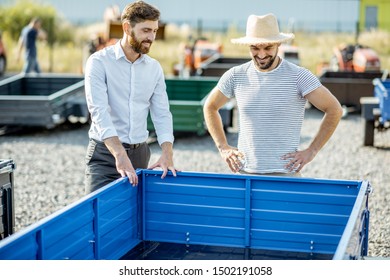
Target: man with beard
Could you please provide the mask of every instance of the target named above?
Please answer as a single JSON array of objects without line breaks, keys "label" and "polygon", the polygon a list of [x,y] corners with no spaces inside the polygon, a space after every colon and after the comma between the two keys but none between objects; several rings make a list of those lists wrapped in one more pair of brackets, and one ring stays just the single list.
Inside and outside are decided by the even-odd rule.
[{"label": "man with beard", "polygon": [[[278,49],[281,44],[294,38],[293,34],[280,33],[276,17],[272,13],[262,16],[252,15],[248,17],[246,33],[245,37],[233,39],[232,43],[248,45],[252,60],[228,70],[221,78],[217,85],[210,94],[204,106],[204,114],[208,129],[222,157],[232,171],[247,174],[253,174],[287,176],[301,176],[300,172],[305,165],[312,161],[334,132],[342,115],[342,109],[337,99],[320,82],[310,71],[287,61],[278,56]],[[236,98],[239,115],[239,129],[238,148],[229,145],[226,138],[218,111],[230,98]],[[325,113],[318,132],[306,149],[298,150],[300,142],[300,133],[303,121],[306,100]]]},{"label": "man with beard", "polygon": [[[152,169],[158,167],[163,170],[162,179],[171,171],[176,177],[176,171],[173,161],[173,133],[172,116],[170,112],[164,76],[161,65],[154,59],[147,55],[156,36],[160,14],[158,9],[142,1],[138,1],[125,6],[121,16],[123,36],[115,45],[107,47],[91,55],[87,61],[85,75],[85,89],[87,102],[92,121],[89,133],[89,143],[86,156],[85,187],[87,193],[92,192],[118,178],[127,176],[134,187],[139,183],[135,170],[139,168],[148,168]],[[149,110],[155,127],[158,141],[162,149],[161,157],[155,163],[148,167],[150,156],[150,149],[146,141],[148,137],[147,124],[147,118]]]}]

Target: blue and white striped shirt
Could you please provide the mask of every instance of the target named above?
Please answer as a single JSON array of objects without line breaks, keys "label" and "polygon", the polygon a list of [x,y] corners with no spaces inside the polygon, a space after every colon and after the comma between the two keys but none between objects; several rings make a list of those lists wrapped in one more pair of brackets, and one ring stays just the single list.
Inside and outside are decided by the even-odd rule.
[{"label": "blue and white striped shirt", "polygon": [[289,173],[284,167],[288,161],[280,158],[286,154],[297,150],[300,142],[300,133],[304,117],[305,104],[306,100],[304,96],[322,85],[317,77],[308,70],[282,59],[281,65],[269,72],[258,71],[255,67],[253,61],[231,68],[221,78],[217,86],[222,93],[229,98],[236,98],[239,115],[239,128],[238,149],[245,154],[246,162],[244,171],[251,173]]}]

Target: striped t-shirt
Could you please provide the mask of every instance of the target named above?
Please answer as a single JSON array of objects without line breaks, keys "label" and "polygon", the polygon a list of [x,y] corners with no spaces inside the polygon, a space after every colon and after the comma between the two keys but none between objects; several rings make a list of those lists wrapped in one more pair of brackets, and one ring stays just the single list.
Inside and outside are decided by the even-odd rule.
[{"label": "striped t-shirt", "polygon": [[258,71],[255,67],[253,61],[231,68],[221,78],[217,86],[222,93],[229,98],[236,98],[239,115],[239,128],[238,149],[244,153],[246,162],[243,170],[250,173],[289,173],[284,167],[288,160],[282,160],[281,157],[286,154],[297,150],[300,142],[300,133],[304,117],[305,104],[306,100],[304,96],[322,85],[317,77],[308,70],[282,59],[281,65],[269,72]]}]

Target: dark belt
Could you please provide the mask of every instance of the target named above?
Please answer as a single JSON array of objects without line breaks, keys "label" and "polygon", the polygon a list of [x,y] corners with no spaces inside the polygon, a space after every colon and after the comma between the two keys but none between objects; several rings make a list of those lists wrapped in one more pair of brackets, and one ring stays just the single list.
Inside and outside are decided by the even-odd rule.
[{"label": "dark belt", "polygon": [[143,144],[145,143],[145,142],[143,143],[132,144],[122,143],[123,147],[133,149],[135,149],[139,147]]},{"label": "dark belt", "polygon": [[[131,149],[135,149],[139,147],[145,143],[147,142],[142,142],[144,143],[130,144],[126,143],[122,143],[123,147]],[[91,140],[95,142],[96,143],[103,144],[104,146],[104,142],[103,141],[99,141],[91,138]]]}]

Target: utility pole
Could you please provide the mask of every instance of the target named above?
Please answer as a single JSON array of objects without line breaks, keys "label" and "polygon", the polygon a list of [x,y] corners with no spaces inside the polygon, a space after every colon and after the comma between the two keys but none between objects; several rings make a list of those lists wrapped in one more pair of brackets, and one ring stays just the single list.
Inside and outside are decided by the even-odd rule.
[{"label": "utility pole", "polygon": [[360,20],[361,12],[360,13],[361,5],[361,0],[356,0],[358,1],[358,5],[356,6],[358,6],[357,11],[358,9],[357,13],[358,13],[356,25],[355,38],[355,43],[357,46],[359,40],[360,30],[360,26],[361,18]]}]

